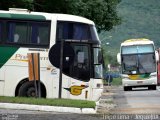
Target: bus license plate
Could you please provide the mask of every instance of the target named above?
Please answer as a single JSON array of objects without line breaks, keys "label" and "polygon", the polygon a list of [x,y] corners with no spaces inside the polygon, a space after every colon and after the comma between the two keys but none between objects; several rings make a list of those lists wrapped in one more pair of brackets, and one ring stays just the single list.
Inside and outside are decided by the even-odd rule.
[{"label": "bus license plate", "polygon": [[137,81],[138,85],[139,84],[143,83],[143,81]]}]

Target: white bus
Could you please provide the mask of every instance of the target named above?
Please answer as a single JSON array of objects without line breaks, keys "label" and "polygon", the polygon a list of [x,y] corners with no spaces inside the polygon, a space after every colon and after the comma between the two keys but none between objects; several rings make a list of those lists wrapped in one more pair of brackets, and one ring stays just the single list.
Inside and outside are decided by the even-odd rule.
[{"label": "white bus", "polygon": [[[0,75],[0,96],[20,96],[35,97],[35,90],[33,81],[29,81],[28,68],[28,60],[27,53],[40,53],[40,70],[41,92],[41,96],[45,98],[58,98],[59,90],[59,71],[60,73],[59,64],[60,62],[58,57],[60,57],[59,45],[63,40],[64,44],[63,59],[62,82],[62,94],[61,98],[76,99],[92,100],[97,101],[101,95],[103,90],[102,71],[101,44],[97,34],[94,22],[85,18],[77,16],[72,15],[60,14],[56,14],[37,12],[32,12],[25,9],[16,9],[13,8],[8,11],[0,11]],[[51,47],[56,44],[56,47]]]},{"label": "white bus", "polygon": [[123,42],[120,47],[120,53],[118,53],[117,57],[118,61],[121,65],[122,79],[122,84],[124,88],[124,91],[131,90],[132,90],[133,87],[148,87],[148,89],[151,89],[156,90],[157,81],[157,77],[156,62],[158,59],[158,55],[156,51],[155,52],[155,47],[153,41],[147,40],[149,39],[145,39],[139,38],[141,39],[130,39]]}]

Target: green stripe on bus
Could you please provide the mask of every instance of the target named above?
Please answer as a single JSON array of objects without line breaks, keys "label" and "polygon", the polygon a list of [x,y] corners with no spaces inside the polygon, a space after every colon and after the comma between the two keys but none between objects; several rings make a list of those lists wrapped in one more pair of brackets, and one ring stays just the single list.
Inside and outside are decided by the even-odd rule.
[{"label": "green stripe on bus", "polygon": [[0,13],[0,18],[4,18],[13,19],[18,19],[31,20],[46,20],[46,18],[45,17],[41,15],[37,15],[25,14],[16,14],[4,13]]},{"label": "green stripe on bus", "polygon": [[2,47],[1,45],[0,50],[0,69],[10,58],[19,48],[15,47],[4,47],[6,46]]},{"label": "green stripe on bus", "polygon": [[141,73],[140,78],[149,78],[150,77],[150,73],[144,73],[146,74],[142,74]]}]

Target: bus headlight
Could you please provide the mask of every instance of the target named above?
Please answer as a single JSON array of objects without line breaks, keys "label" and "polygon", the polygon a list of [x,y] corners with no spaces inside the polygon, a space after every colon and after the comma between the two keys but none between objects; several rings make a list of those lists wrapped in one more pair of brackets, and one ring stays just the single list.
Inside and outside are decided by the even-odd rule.
[{"label": "bus headlight", "polygon": [[120,77],[124,78],[128,78],[128,75],[123,75]]}]

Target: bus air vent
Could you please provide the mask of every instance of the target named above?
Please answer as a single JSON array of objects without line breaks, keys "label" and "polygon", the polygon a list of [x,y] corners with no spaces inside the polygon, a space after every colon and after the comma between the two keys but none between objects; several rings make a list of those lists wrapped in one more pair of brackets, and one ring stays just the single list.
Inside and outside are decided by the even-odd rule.
[{"label": "bus air vent", "polygon": [[24,12],[22,13],[27,12],[28,14],[29,10],[27,9],[15,8],[9,8],[9,11],[12,12]]}]

